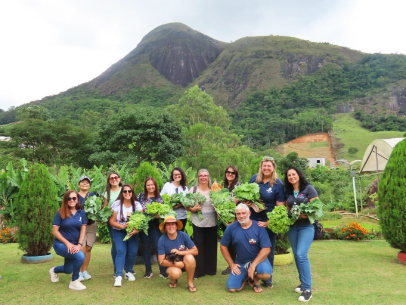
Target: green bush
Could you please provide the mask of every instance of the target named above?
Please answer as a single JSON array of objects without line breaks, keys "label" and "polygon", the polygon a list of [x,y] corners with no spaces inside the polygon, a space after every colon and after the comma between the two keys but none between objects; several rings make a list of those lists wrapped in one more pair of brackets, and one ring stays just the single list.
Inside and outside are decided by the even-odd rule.
[{"label": "green bush", "polygon": [[23,182],[19,191],[17,199],[16,215],[18,220],[19,226],[17,233],[17,239],[19,244],[19,248],[23,250],[28,256],[38,256],[48,254],[53,242],[54,238],[52,234],[52,222],[59,207],[57,200],[57,196],[53,182],[47,168],[42,164],[34,164],[29,170],[26,178]]},{"label": "green bush", "polygon": [[403,252],[406,252],[406,183],[406,167],[405,163],[406,157],[406,138],[395,146],[389,159],[381,179],[378,192],[379,203],[378,210],[378,216],[380,220],[380,224],[384,237],[393,248],[399,249]]},{"label": "green bush", "polygon": [[106,244],[111,243],[111,240],[107,225],[107,223],[101,222],[98,223],[97,232],[101,243]]},{"label": "green bush", "polygon": [[275,247],[275,254],[286,254],[288,253],[288,249],[291,247],[287,233],[283,233],[285,234],[277,234],[276,242]]},{"label": "green bush", "polygon": [[138,168],[134,179],[134,188],[136,195],[144,190],[144,184],[146,179],[150,177],[152,177],[156,180],[158,187],[159,191],[163,188],[163,184],[159,170],[148,162],[142,162]]}]

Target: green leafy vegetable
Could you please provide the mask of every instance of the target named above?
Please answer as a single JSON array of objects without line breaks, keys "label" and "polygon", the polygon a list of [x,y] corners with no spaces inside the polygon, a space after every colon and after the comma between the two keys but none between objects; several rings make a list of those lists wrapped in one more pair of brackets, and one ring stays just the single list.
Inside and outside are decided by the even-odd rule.
[{"label": "green leafy vegetable", "polygon": [[283,206],[276,206],[272,211],[267,213],[268,221],[268,228],[274,232],[283,234],[287,232],[288,232],[289,228],[292,223],[292,221],[288,216],[288,212],[286,206],[282,205]]},{"label": "green leafy vegetable", "polygon": [[135,211],[130,217],[126,228],[127,234],[123,240],[124,241],[128,240],[130,238],[129,233],[130,233],[135,229],[139,231],[143,231],[148,236],[149,220],[152,218],[138,211]]},{"label": "green leafy vegetable", "polygon": [[323,204],[321,200],[317,198],[312,201],[305,204],[303,203],[300,204],[300,212],[308,216],[309,219],[311,224],[313,224],[316,218],[320,218],[324,215],[323,208]]},{"label": "green leafy vegetable", "polygon": [[174,193],[176,194],[172,194],[170,198],[170,203],[172,206],[172,207],[178,204],[182,204],[182,198],[184,198],[184,195],[182,194],[178,194]]},{"label": "green leafy vegetable", "polygon": [[235,221],[235,206],[236,208],[234,201],[229,192],[227,189],[223,189],[218,192],[210,192],[210,196],[212,200],[212,204],[214,207],[220,218],[224,223],[226,225]]},{"label": "green leafy vegetable", "polygon": [[300,207],[297,205],[293,205],[291,209],[290,210],[292,216],[291,221],[292,219],[292,224],[299,218],[300,212]]},{"label": "green leafy vegetable", "polygon": [[172,211],[173,211],[171,205],[166,204],[162,204],[158,202],[152,202],[151,204],[147,204],[145,212],[150,215],[159,215],[160,218],[163,218]]},{"label": "green leafy vegetable", "polygon": [[86,200],[84,204],[84,209],[86,213],[86,218],[94,221],[98,221],[107,222],[113,212],[110,208],[106,207],[102,209],[103,198],[102,197],[98,197],[94,195],[95,196],[90,196],[86,198]]},{"label": "green leafy vegetable", "polygon": [[233,193],[236,198],[241,201],[250,201],[258,206],[262,211],[266,208],[259,202],[258,201],[260,197],[259,189],[259,185],[256,183],[245,183],[240,185],[239,185],[234,188]]},{"label": "green leafy vegetable", "polygon": [[171,196],[167,194],[163,194],[162,196],[161,194],[161,197],[163,201],[164,204],[170,204],[171,198]]},{"label": "green leafy vegetable", "polygon": [[[199,193],[187,193],[186,196],[181,199],[181,202],[184,207],[188,207],[192,208],[193,207],[197,204],[202,204],[206,201],[206,197],[203,195]],[[197,214],[200,220],[203,220],[203,216],[201,211],[200,210]]]}]

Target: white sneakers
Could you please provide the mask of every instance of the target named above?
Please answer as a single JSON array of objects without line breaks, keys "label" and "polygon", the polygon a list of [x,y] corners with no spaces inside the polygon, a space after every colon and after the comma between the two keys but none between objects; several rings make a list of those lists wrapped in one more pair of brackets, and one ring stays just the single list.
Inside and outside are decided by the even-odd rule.
[{"label": "white sneakers", "polygon": [[114,287],[121,287],[122,285],[122,276],[116,276],[114,284]]},{"label": "white sneakers", "polygon": [[[121,287],[122,285],[122,276],[116,276],[115,278],[114,287]],[[136,280],[132,272],[128,272],[126,273],[125,274],[125,278],[129,281],[134,281]]]},{"label": "white sneakers", "polygon": [[59,277],[57,273],[54,272],[54,268],[56,267],[52,267],[49,271],[51,282],[57,282],[59,281]]},{"label": "white sneakers", "polygon": [[74,281],[71,281],[69,285],[69,289],[76,290],[85,290],[86,288],[86,286],[85,286],[81,283],[79,279],[78,279]]},{"label": "white sneakers", "polygon": [[136,280],[133,274],[134,273],[128,272],[126,273],[125,274],[125,278],[129,281],[134,281]]}]

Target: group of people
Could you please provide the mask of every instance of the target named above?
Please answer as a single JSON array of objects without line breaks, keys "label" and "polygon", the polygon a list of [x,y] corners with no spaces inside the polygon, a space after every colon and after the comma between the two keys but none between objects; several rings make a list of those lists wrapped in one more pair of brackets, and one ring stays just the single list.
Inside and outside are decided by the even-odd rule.
[{"label": "group of people", "polygon": [[[131,184],[122,184],[119,174],[112,172],[108,176],[103,206],[111,207],[113,213],[107,224],[111,239],[111,253],[114,269],[114,286],[121,287],[123,277],[129,281],[135,281],[133,269],[137,254],[139,241],[142,245],[145,268],[144,279],[153,277],[151,262],[151,244],[156,253],[161,277],[169,279],[169,288],[176,288],[182,272],[187,272],[188,292],[195,292],[194,279],[207,275],[215,275],[217,271],[217,214],[211,203],[210,192],[212,183],[209,172],[205,169],[199,170],[197,184],[189,189],[185,172],[176,166],[171,173],[171,181],[166,182],[160,193],[155,178],[147,178],[144,184],[144,191],[136,196]],[[236,221],[227,227],[220,242],[220,250],[229,267],[221,273],[228,274],[227,291],[234,292],[241,291],[246,283],[253,287],[254,292],[259,293],[263,291],[261,284],[266,287],[272,287],[273,264],[276,234],[269,229],[267,214],[278,205],[286,205],[289,211],[294,205],[306,204],[319,196],[297,167],[289,167],[284,174],[284,183],[278,178],[275,161],[272,157],[263,157],[257,174],[252,176],[248,183],[256,182],[259,186],[261,199],[266,207],[263,211],[253,210],[253,203],[248,201],[240,202],[236,199]],[[65,258],[65,264],[50,269],[51,282],[57,282],[59,273],[72,273],[72,280],[68,287],[75,290],[87,289],[81,282],[92,277],[87,270],[93,245],[96,238],[96,223],[87,222],[83,205],[86,201],[91,182],[90,177],[82,176],[79,182],[79,192],[70,190],[65,193],[61,207],[55,216],[53,224],[54,244],[55,252]],[[299,275],[300,284],[293,290],[300,294],[299,301],[307,302],[312,298],[311,289],[312,281],[308,254],[314,235],[314,228],[306,216],[301,214],[299,218],[290,228],[288,234]],[[207,200],[188,209],[179,204],[173,207],[178,217],[168,216],[161,220],[157,214],[149,222],[148,234],[134,229],[125,240],[127,223],[130,216],[134,211],[145,212],[147,206],[153,202],[163,202],[161,195],[166,194],[171,195],[176,193],[185,195],[189,192],[202,194]],[[232,192],[239,183],[238,169],[234,166],[230,166],[225,170],[223,186]],[[193,230],[193,241],[184,231],[189,210]],[[197,213],[201,211],[204,219],[199,219]]]}]

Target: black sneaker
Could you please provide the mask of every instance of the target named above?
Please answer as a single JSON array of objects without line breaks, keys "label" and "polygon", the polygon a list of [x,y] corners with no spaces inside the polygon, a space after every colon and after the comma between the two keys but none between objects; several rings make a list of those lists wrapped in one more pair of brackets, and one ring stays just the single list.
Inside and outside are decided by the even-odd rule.
[{"label": "black sneaker", "polygon": [[168,274],[164,271],[165,272],[160,272],[160,275],[159,276],[165,279],[168,279]]},{"label": "black sneaker", "polygon": [[301,295],[298,299],[298,301],[304,302],[308,302],[312,297],[311,291],[305,289],[305,291],[304,289]]},{"label": "black sneaker", "polygon": [[229,275],[231,273],[231,269],[232,268],[228,267],[226,269],[222,271],[222,275]]},{"label": "black sneaker", "polygon": [[145,274],[144,273],[144,278],[151,278],[153,274],[151,270],[147,270]]},{"label": "black sneaker", "polygon": [[300,285],[298,286],[293,290],[297,293],[302,293],[303,292],[302,287],[302,285]]}]

